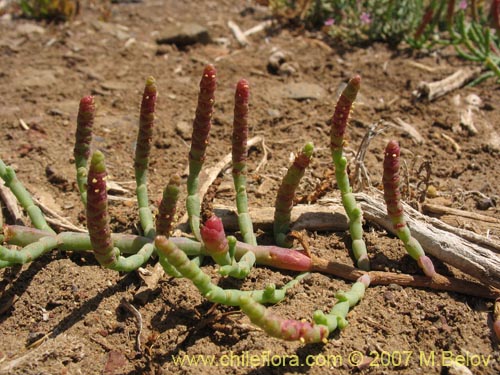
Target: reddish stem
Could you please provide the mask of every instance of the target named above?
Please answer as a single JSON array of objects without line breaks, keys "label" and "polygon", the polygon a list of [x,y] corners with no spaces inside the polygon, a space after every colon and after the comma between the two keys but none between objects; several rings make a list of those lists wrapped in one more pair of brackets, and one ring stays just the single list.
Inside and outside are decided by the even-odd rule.
[{"label": "reddish stem", "polygon": [[92,138],[92,129],[94,122],[96,108],[94,98],[91,96],[86,96],[81,99],[77,119],[77,124],[76,139],[74,149],[74,153],[75,159],[87,160],[90,155],[90,146]]},{"label": "reddish stem", "polygon": [[331,151],[343,148],[343,146],[345,133],[350,112],[354,101],[360,88],[361,78],[358,74],[350,80],[340,96],[337,102],[332,120],[331,133]]},{"label": "reddish stem", "polygon": [[204,162],[206,148],[208,144],[209,133],[211,126],[211,119],[213,111],[213,107],[215,100],[216,78],[216,68],[212,65],[207,65],[204,70],[202,78],[200,82],[200,89],[195,118],[193,124],[193,128],[191,148],[189,155],[191,160],[200,162]]},{"label": "reddish stem", "polygon": [[248,120],[249,87],[248,81],[242,78],[237,85],[235,95],[234,118],[233,124],[232,147],[232,151],[233,173],[243,173],[243,167],[245,164],[247,157]]}]

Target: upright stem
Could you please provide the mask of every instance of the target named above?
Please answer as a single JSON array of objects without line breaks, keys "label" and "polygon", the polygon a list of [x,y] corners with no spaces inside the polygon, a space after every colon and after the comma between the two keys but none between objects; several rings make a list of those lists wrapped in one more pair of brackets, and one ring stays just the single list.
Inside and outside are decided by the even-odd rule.
[{"label": "upright stem", "polygon": [[146,81],[145,88],[143,94],[140,113],[139,126],[137,139],[134,165],[136,182],[136,193],[138,201],[140,222],[145,236],[150,238],[154,238],[155,234],[153,216],[149,204],[147,188],[147,172],[152,140],[152,135],[155,116],[155,107],[157,96],[157,90],[154,78],[150,76]]},{"label": "upright stem", "polygon": [[275,241],[278,246],[285,247],[291,247],[293,243],[287,236],[290,229],[291,213],[293,206],[293,201],[296,190],[304,173],[312,158],[314,147],[312,143],[307,143],[302,150],[296,157],[293,163],[289,168],[283,179],[278,191],[275,203],[275,209],[273,229]]},{"label": "upright stem", "polygon": [[201,204],[198,192],[199,182],[199,175],[205,159],[206,148],[208,144],[209,133],[211,126],[211,121],[215,99],[216,77],[216,71],[214,65],[207,65],[204,70],[202,78],[200,82],[200,89],[195,118],[193,124],[192,142],[189,154],[189,173],[187,183],[188,197],[187,195],[186,206],[191,230],[197,240],[201,241],[200,228],[200,218]]},{"label": "upright stem", "polygon": [[406,223],[403,206],[401,202],[401,196],[399,187],[400,181],[399,177],[400,157],[400,149],[399,144],[395,141],[389,141],[385,150],[383,179],[384,191],[384,197],[387,207],[387,211],[397,235],[401,240],[410,256],[417,261],[419,265],[427,276],[432,277],[435,273],[434,267],[431,260],[426,256],[424,251],[418,240],[411,236],[411,232]]},{"label": "upright stem", "polygon": [[108,211],[108,203],[106,187],[106,179],[107,175],[104,160],[104,156],[100,151],[96,151],[92,156],[88,174],[87,189],[87,224],[90,240],[94,254],[98,262],[104,267],[119,271],[129,272],[138,268],[149,259],[154,250],[154,246],[151,242],[147,243],[142,243],[137,253],[126,258],[121,256],[119,247],[115,246],[110,227],[110,221]]},{"label": "upright stem", "polygon": [[248,115],[249,87],[248,81],[241,79],[237,85],[235,95],[234,118],[232,140],[232,160],[233,166],[232,173],[236,194],[236,200],[238,215],[238,223],[244,242],[253,245],[257,245],[257,243],[248,209],[248,202],[246,188],[247,163]]},{"label": "upright stem", "polygon": [[175,219],[176,209],[178,198],[180,193],[179,189],[181,181],[179,175],[173,175],[169,181],[163,192],[163,196],[158,209],[158,214],[156,220],[156,231],[157,235],[162,235],[169,236],[173,228],[174,223]]},{"label": "upright stem", "polygon": [[76,176],[78,188],[80,193],[80,197],[85,207],[87,203],[87,193],[86,189],[87,175],[87,164],[90,154],[90,149],[92,138],[92,130],[96,111],[94,98],[91,96],[86,96],[81,99],[77,119],[77,128],[75,137],[74,156],[77,175]]},{"label": "upright stem", "polygon": [[332,157],[335,167],[335,174],[338,186],[341,193],[342,202],[349,220],[349,226],[354,256],[357,261],[357,266],[364,270],[369,270],[369,261],[365,243],[362,238],[363,233],[362,224],[362,213],[361,209],[357,203],[351,189],[347,172],[347,160],[343,154],[344,137],[351,109],[360,87],[361,79],[359,75],[354,77],[350,80],[340,96],[338,100],[332,120],[331,133],[331,147]]},{"label": "upright stem", "polygon": [[87,190],[87,226],[93,250],[96,258],[103,267],[112,268],[117,262],[119,254],[119,250],[113,246],[113,242],[111,236],[110,221],[108,211],[108,203],[106,187],[106,179],[107,175],[104,160],[104,155],[99,151],[95,151],[92,156],[88,173]]}]

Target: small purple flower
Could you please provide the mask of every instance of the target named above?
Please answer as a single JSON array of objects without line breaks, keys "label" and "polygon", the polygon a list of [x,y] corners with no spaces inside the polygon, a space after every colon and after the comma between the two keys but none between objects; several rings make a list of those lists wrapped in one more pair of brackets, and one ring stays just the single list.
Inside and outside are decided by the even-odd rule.
[{"label": "small purple flower", "polygon": [[465,10],[467,7],[467,0],[461,0],[459,3],[459,9],[461,10]]},{"label": "small purple flower", "polygon": [[370,24],[372,21],[370,14],[366,12],[362,12],[360,16],[360,20],[362,24]]},{"label": "small purple flower", "polygon": [[324,23],[325,26],[331,26],[335,24],[335,20],[332,18],[328,18]]}]

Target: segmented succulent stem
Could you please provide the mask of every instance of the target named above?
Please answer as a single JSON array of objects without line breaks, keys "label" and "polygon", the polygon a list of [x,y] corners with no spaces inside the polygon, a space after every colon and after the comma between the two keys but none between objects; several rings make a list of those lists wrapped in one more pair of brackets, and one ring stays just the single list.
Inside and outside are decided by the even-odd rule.
[{"label": "segmented succulent stem", "polygon": [[349,228],[352,241],[352,250],[358,267],[364,270],[369,270],[369,261],[365,243],[363,239],[362,218],[362,213],[361,209],[357,203],[351,189],[347,172],[347,160],[343,154],[344,141],[344,137],[351,109],[360,87],[361,76],[355,76],[350,80],[340,96],[336,105],[331,126],[330,144],[331,148],[333,162],[335,166],[335,174],[337,183],[341,193],[342,203],[349,219]]},{"label": "segmented succulent stem", "polygon": [[290,229],[291,213],[293,206],[293,201],[296,190],[304,173],[312,158],[314,147],[312,143],[307,143],[299,154],[295,158],[294,162],[289,168],[280,185],[275,202],[275,208],[273,230],[275,241],[278,246],[287,247],[291,247],[293,243],[287,236]]},{"label": "segmented succulent stem", "polygon": [[219,273],[224,276],[229,276],[240,279],[246,278],[255,264],[256,260],[256,256],[253,251],[248,251],[244,253],[241,257],[239,261],[235,261],[234,254],[236,253],[237,239],[233,236],[229,236],[227,237],[229,248],[229,252],[231,255],[232,263],[229,265],[224,265],[219,269]]},{"label": "segmented succulent stem", "polygon": [[173,175],[169,181],[163,192],[163,196],[159,206],[158,213],[156,219],[156,231],[157,235],[164,235],[168,237],[172,232],[175,219],[177,202],[179,197],[181,178],[177,175]]},{"label": "segmented succulent stem", "polygon": [[298,340],[304,343],[310,343],[327,342],[327,336],[337,328],[342,329],[347,325],[346,316],[350,308],[357,304],[364,294],[365,289],[369,286],[369,276],[364,275],[353,285],[350,291],[346,292],[340,292],[335,295],[338,301],[328,315],[320,311],[314,312],[314,323],[290,319],[285,319],[274,314],[268,309],[248,296],[244,296],[240,297],[240,306],[242,310],[250,319],[253,323],[261,328],[271,336],[290,341]]},{"label": "segmented succulent stem", "polygon": [[152,243],[146,243],[141,247],[137,253],[126,258],[120,256],[120,249],[114,246],[114,244],[109,223],[108,204],[106,185],[106,169],[104,161],[104,156],[100,151],[96,151],[92,156],[88,173],[87,188],[87,226],[91,245],[95,256],[98,262],[104,267],[119,271],[129,272],[139,267],[148,260],[154,250]]},{"label": "segmented succulent stem", "polygon": [[101,265],[108,268],[112,268],[117,262],[119,254],[119,250],[114,248],[111,236],[110,221],[108,210],[108,203],[106,187],[106,179],[107,175],[104,160],[104,156],[99,150],[93,153],[88,173],[87,188],[87,226],[93,250],[96,258]]},{"label": "segmented succulent stem", "polygon": [[40,239],[26,246],[20,251],[7,249],[7,248],[0,246],[0,259],[1,261],[9,263],[9,265],[29,263],[40,256],[59,246],[59,242],[56,236],[48,236]]},{"label": "segmented succulent stem", "polygon": [[358,279],[352,286],[350,290],[346,292],[340,291],[336,293],[335,297],[338,301],[333,307],[328,314],[326,314],[319,310],[315,311],[313,315],[313,319],[316,324],[324,325],[328,327],[329,332],[333,332],[337,328],[342,329],[346,327],[348,323],[346,317],[350,309],[356,305],[363,298],[365,291],[370,285],[370,277],[366,274]]},{"label": "segmented succulent stem", "polygon": [[388,215],[391,219],[395,231],[397,235],[403,243],[409,255],[418,262],[419,265],[427,276],[432,277],[435,273],[434,267],[431,260],[426,256],[424,251],[418,240],[411,236],[411,232],[406,223],[403,206],[401,201],[399,167],[400,169],[400,148],[398,142],[391,140],[387,145],[385,150],[383,179],[384,193],[384,198],[386,203]]},{"label": "segmented succulent stem", "polygon": [[154,77],[149,77],[146,81],[141,104],[138,135],[136,145],[134,165],[136,182],[136,193],[138,201],[140,222],[144,233],[146,237],[154,238],[155,235],[153,217],[149,204],[147,188],[147,172],[151,147],[154,122],[155,118],[155,108],[157,96],[157,89]]},{"label": "segmented succulent stem", "polygon": [[213,215],[208,219],[207,219],[201,229],[201,235],[206,252],[214,259],[216,263],[223,266],[231,264],[232,260],[229,251],[229,245],[225,233],[222,221],[219,217]]},{"label": "segmented succulent stem", "polygon": [[201,241],[200,228],[200,216],[201,204],[198,192],[199,182],[199,175],[205,159],[205,154],[208,143],[211,121],[215,99],[216,77],[216,71],[213,65],[207,65],[204,70],[202,78],[200,82],[200,89],[195,118],[193,124],[193,129],[191,146],[189,154],[189,173],[187,183],[187,187],[188,193],[186,205],[191,231],[199,241]]},{"label": "segmented succulent stem", "polygon": [[77,128],[75,137],[74,156],[75,161],[77,185],[80,193],[80,198],[86,207],[87,197],[86,185],[87,179],[87,162],[90,156],[90,150],[92,138],[92,130],[94,122],[96,109],[94,98],[91,96],[86,96],[81,99],[77,119]]},{"label": "segmented succulent stem", "polygon": [[5,165],[1,159],[0,162],[0,178],[4,179],[5,186],[9,188],[16,198],[23,209],[25,210],[34,226],[38,229],[51,233],[55,233],[46,221],[42,212],[38,206],[36,206],[30,194],[18,179],[12,167]]},{"label": "segmented succulent stem", "polygon": [[[303,272],[312,270],[312,259],[302,252],[273,246],[254,246],[241,242],[237,242],[235,249],[235,259],[241,259],[244,255],[250,251],[255,255],[257,264],[293,271]],[[51,233],[33,228],[23,226],[11,225],[4,225],[4,241],[9,244],[23,247],[44,237],[52,235]],[[88,233],[62,232],[57,235],[59,243],[57,248],[63,251],[85,251],[92,250],[92,245]],[[113,244],[124,254],[135,254],[147,244],[153,241],[146,237],[127,234],[112,234]],[[169,239],[184,252],[188,256],[197,256],[201,254],[206,254],[206,250],[200,242],[183,237],[174,237]]]},{"label": "segmented succulent stem", "polygon": [[287,291],[298,283],[306,274],[300,275],[285,285],[280,289],[276,289],[274,285],[269,285],[263,290],[244,291],[233,289],[224,289],[212,283],[210,278],[195,262],[191,261],[183,251],[179,249],[173,241],[163,236],[157,236],[155,240],[155,246],[160,257],[165,257],[171,265],[181,273],[184,278],[190,279],[203,296],[213,303],[219,303],[230,306],[240,306],[240,296],[248,296],[260,303],[277,303],[285,298]]},{"label": "segmented succulent stem", "polygon": [[327,338],[329,334],[328,327],[324,325],[313,324],[309,322],[283,318],[273,313],[263,305],[257,302],[250,297],[246,296],[242,296],[239,301],[241,309],[250,319],[256,325],[264,330],[270,336],[289,341],[294,341],[299,340],[304,343],[309,343],[326,342]]},{"label": "segmented succulent stem", "polygon": [[248,209],[248,201],[246,189],[247,167],[247,158],[248,152],[247,148],[248,130],[248,113],[249,91],[249,84],[247,80],[241,79],[236,86],[235,98],[234,115],[232,141],[232,160],[233,166],[232,173],[234,185],[236,193],[236,201],[238,216],[238,223],[244,242],[248,243],[254,246],[258,244],[253,230],[253,226]]}]

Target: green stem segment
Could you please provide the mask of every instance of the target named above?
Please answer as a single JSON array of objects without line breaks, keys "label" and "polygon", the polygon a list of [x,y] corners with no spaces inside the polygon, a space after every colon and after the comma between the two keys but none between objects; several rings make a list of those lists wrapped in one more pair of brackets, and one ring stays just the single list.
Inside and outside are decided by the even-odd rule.
[{"label": "green stem segment", "polygon": [[293,163],[288,170],[282,181],[281,185],[278,191],[275,203],[275,209],[273,229],[275,241],[279,247],[290,247],[293,245],[293,241],[287,236],[290,229],[291,217],[291,213],[293,206],[293,201],[296,190],[304,173],[312,158],[314,147],[312,143],[307,143],[302,150],[296,157]]},{"label": "green stem segment", "polygon": [[21,251],[13,250],[8,249],[0,246],[0,260],[4,262],[9,262],[8,266],[16,264],[23,264],[28,263],[57,247],[58,247],[59,243],[59,239],[55,236],[48,236],[40,239],[24,247]]},{"label": "green stem segment", "polygon": [[146,81],[145,88],[143,94],[140,113],[139,126],[136,147],[134,164],[136,183],[136,193],[138,201],[140,222],[144,233],[146,237],[154,238],[155,234],[153,216],[149,204],[147,188],[147,172],[151,148],[153,128],[155,117],[155,108],[157,96],[157,89],[154,77],[149,77]]},{"label": "green stem segment", "polygon": [[[253,251],[250,250],[245,252],[237,262],[234,256],[235,255],[238,242],[234,236],[228,236],[227,238],[231,256],[232,262],[231,264],[222,266],[219,270],[219,273],[224,276],[229,276],[240,279],[247,277],[256,262],[256,256]],[[257,246],[253,247],[257,249]]]},{"label": "green stem segment", "polygon": [[[304,252],[287,249],[274,246],[254,246],[241,242],[237,242],[234,251],[236,260],[243,258],[250,251],[255,255],[256,261],[259,264],[285,270],[303,272],[312,270],[312,260]],[[9,244],[24,247],[45,237],[50,236],[55,236],[57,234],[24,226],[10,225],[4,225],[4,241]],[[58,249],[64,251],[87,251],[92,250],[92,246],[89,234],[85,233],[63,232],[57,235],[59,243]],[[134,254],[141,250],[147,244],[152,243],[152,239],[146,237],[129,234],[112,234],[112,238],[114,246],[120,249],[121,253],[126,254]],[[206,250],[201,243],[184,237],[175,237],[170,239],[178,247],[188,256],[197,256],[201,254],[207,254]]]},{"label": "green stem segment", "polygon": [[156,220],[156,231],[157,235],[163,235],[169,237],[172,231],[175,219],[177,202],[179,197],[180,191],[180,186],[181,180],[178,175],[173,175],[170,180],[163,192],[163,196],[159,206],[158,213]]},{"label": "green stem segment", "polygon": [[33,201],[30,194],[23,185],[17,178],[13,168],[5,165],[1,159],[0,161],[0,176],[4,181],[5,185],[10,189],[22,207],[27,213],[31,221],[36,228],[51,233],[55,233],[46,221],[41,210]]},{"label": "green stem segment", "polygon": [[426,256],[424,251],[418,240],[411,236],[411,232],[406,223],[403,206],[401,201],[399,167],[400,169],[400,148],[398,142],[391,140],[387,145],[385,150],[383,179],[384,193],[384,197],[386,204],[388,214],[391,219],[395,231],[397,235],[403,243],[410,256],[417,261],[419,265],[427,276],[431,277],[436,274],[432,261]]},{"label": "green stem segment", "polygon": [[75,139],[74,154],[75,163],[77,175],[76,174],[77,183],[81,199],[84,205],[86,205],[87,199],[86,185],[87,179],[87,162],[90,156],[90,150],[92,138],[92,130],[95,118],[95,114],[96,110],[94,98],[91,96],[86,96],[81,99],[77,119],[77,127]]},{"label": "green stem segment", "polygon": [[250,319],[254,324],[260,327],[271,336],[290,341],[298,340],[304,343],[308,343],[327,342],[327,336],[337,328],[342,329],[348,324],[346,317],[350,308],[356,305],[364,295],[364,293],[370,282],[368,275],[363,275],[352,287],[350,291],[346,292],[340,292],[336,294],[337,302],[329,313],[325,314],[320,311],[316,311],[313,317],[314,323],[289,319],[285,319],[274,314],[268,309],[248,296],[244,296],[240,297],[240,306],[242,310]]},{"label": "green stem segment", "polygon": [[88,172],[87,189],[87,225],[91,244],[96,258],[100,264],[104,267],[119,271],[129,272],[139,267],[148,260],[153,252],[154,248],[151,243],[147,243],[142,246],[137,253],[126,258],[120,256],[120,249],[114,246],[114,242],[112,237],[109,223],[108,204],[106,186],[106,170],[104,160],[104,156],[100,151],[96,151],[92,156],[90,167]]},{"label": "green stem segment", "polygon": [[155,246],[160,257],[165,257],[171,265],[172,265],[186,278],[192,281],[203,296],[213,303],[219,303],[230,306],[240,306],[240,297],[245,296],[252,298],[260,303],[277,303],[285,298],[287,290],[296,285],[306,274],[302,274],[285,285],[280,289],[276,289],[275,285],[268,285],[264,290],[244,291],[233,289],[224,289],[212,283],[210,277],[194,262],[190,260],[185,253],[176,246],[174,242],[163,236],[157,236],[155,240]]},{"label": "green stem segment", "polygon": [[204,70],[202,78],[200,82],[200,89],[195,118],[193,124],[192,142],[189,154],[189,173],[187,183],[187,187],[188,193],[186,205],[191,230],[197,240],[201,241],[200,228],[200,218],[201,204],[198,192],[199,184],[199,175],[205,159],[206,148],[208,144],[209,134],[215,99],[216,77],[216,71],[214,65],[207,65]]},{"label": "green stem segment", "polygon": [[350,80],[340,96],[336,105],[332,120],[331,131],[331,140],[330,144],[331,148],[333,162],[335,166],[335,173],[336,179],[341,195],[343,205],[349,220],[349,228],[352,241],[352,247],[354,256],[357,262],[357,266],[364,270],[369,270],[370,266],[365,243],[363,239],[362,218],[362,213],[361,209],[357,203],[351,189],[347,172],[347,160],[343,153],[344,142],[344,137],[351,109],[360,87],[361,79],[359,75],[354,77]]},{"label": "green stem segment", "polygon": [[234,115],[232,141],[232,160],[233,166],[232,173],[234,185],[236,193],[236,201],[238,216],[238,223],[244,242],[255,246],[257,243],[253,227],[248,208],[248,201],[246,189],[247,169],[247,158],[248,152],[247,148],[248,130],[248,113],[249,91],[249,84],[247,80],[241,79],[236,86],[235,98]]}]

